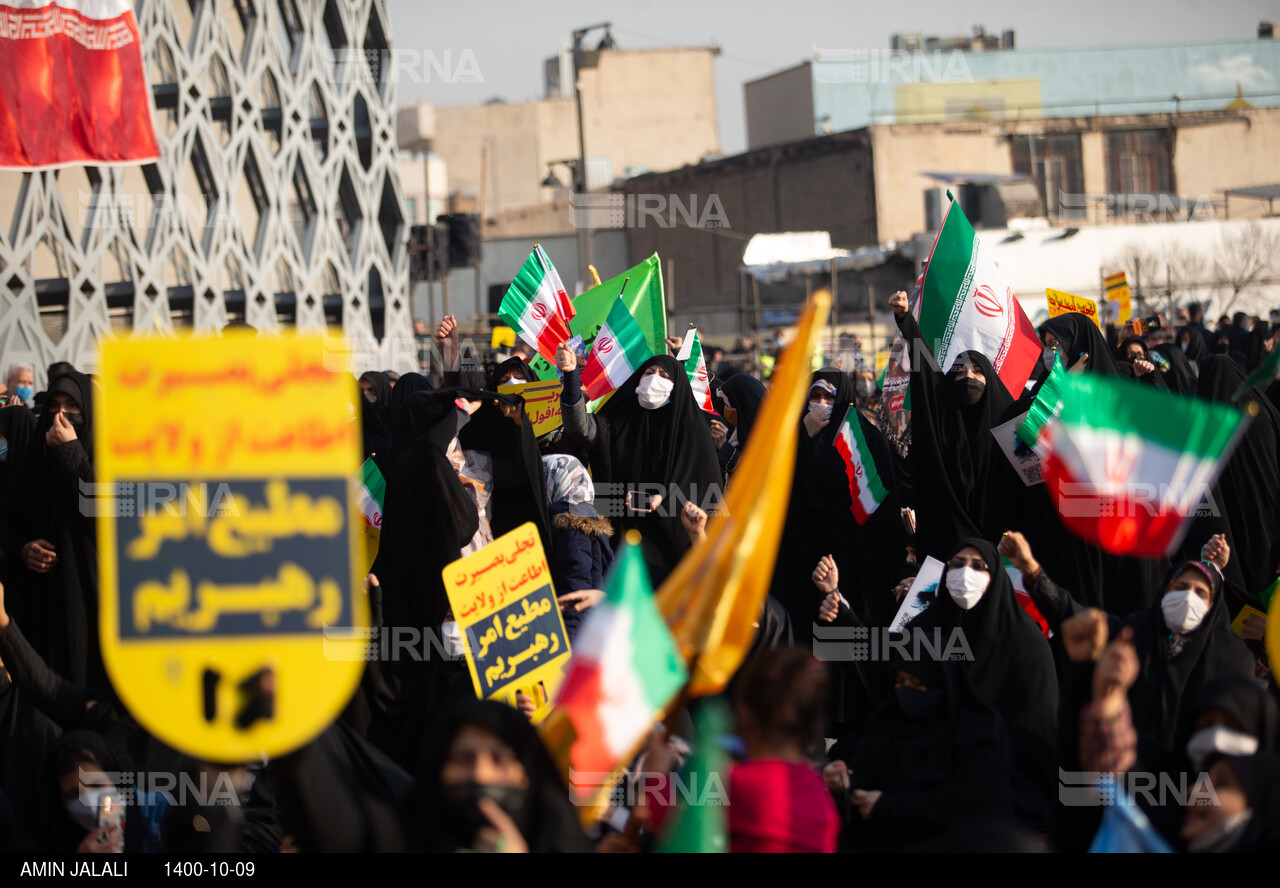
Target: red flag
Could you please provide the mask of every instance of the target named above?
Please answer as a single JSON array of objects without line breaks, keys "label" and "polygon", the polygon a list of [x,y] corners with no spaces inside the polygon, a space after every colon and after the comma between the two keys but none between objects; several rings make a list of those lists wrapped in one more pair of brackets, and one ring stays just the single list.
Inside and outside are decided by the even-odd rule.
[{"label": "red flag", "polygon": [[157,159],[159,154],[148,93],[149,89],[137,26],[129,0],[3,0],[0,9],[0,168],[32,168],[87,164],[143,162]]}]

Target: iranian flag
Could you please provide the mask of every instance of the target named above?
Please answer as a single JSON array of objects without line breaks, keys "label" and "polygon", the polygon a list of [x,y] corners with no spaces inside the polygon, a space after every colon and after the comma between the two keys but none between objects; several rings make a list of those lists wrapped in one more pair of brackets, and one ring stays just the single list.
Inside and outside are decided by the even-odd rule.
[{"label": "iranian flag", "polygon": [[569,752],[570,784],[581,803],[593,796],[608,782],[609,775],[633,754],[687,680],[687,670],[673,638],[656,605],[652,583],[638,545],[639,533],[631,531],[606,580],[605,599],[588,613],[577,638],[555,706],[566,715],[576,735]]},{"label": "iranian flag", "polygon": [[1175,550],[1198,506],[1212,503],[1211,488],[1248,422],[1244,413],[1229,405],[1178,396],[1135,381],[1092,374],[1065,375],[1059,390],[1060,410],[1045,428],[1040,441],[1047,481],[1064,524],[1080,537],[1116,555],[1163,556]]},{"label": "iranian flag", "polygon": [[967,351],[977,351],[989,359],[1007,390],[1017,400],[1043,348],[1034,328],[1000,274],[989,249],[981,241],[953,198],[926,264],[917,311],[920,328],[943,372],[948,372],[958,356]]},{"label": "iranian flag", "polygon": [[696,401],[703,410],[709,413],[715,413],[710,391],[709,376],[704,357],[702,343],[697,327],[691,327],[686,334],[677,359],[683,363]]},{"label": "iranian flag", "polygon": [[856,407],[851,404],[846,411],[844,419],[833,442],[844,463],[851,496],[851,510],[859,525],[864,524],[886,498],[888,493],[876,469],[875,462],[862,431]]},{"label": "iranian flag", "polygon": [[385,490],[385,478],[372,458],[368,458],[361,466],[356,478],[357,484],[357,501],[365,527],[381,528]]},{"label": "iranian flag", "polygon": [[8,0],[0,4],[0,155],[0,168],[29,169],[105,163],[139,163],[157,160],[159,151],[152,118],[149,87],[131,2],[124,0]]},{"label": "iranian flag", "polygon": [[581,380],[590,400],[600,398],[621,386],[652,353],[640,328],[622,301],[616,299],[594,341],[583,368]]},{"label": "iranian flag", "polygon": [[574,317],[574,309],[556,270],[539,244],[535,248],[523,265],[504,296],[499,309],[499,316],[504,323],[516,330],[519,337],[554,365],[556,347],[570,338],[569,321]]}]

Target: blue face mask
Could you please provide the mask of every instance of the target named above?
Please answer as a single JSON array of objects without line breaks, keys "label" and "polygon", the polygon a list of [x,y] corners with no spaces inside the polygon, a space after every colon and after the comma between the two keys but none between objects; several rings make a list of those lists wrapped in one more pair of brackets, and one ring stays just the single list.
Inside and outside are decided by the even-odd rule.
[{"label": "blue face mask", "polygon": [[26,385],[20,385],[15,388],[15,393],[20,400],[29,404],[34,394],[34,390],[32,386]]},{"label": "blue face mask", "polygon": [[0,462],[3,462],[7,459],[8,445],[7,439],[0,439]]}]

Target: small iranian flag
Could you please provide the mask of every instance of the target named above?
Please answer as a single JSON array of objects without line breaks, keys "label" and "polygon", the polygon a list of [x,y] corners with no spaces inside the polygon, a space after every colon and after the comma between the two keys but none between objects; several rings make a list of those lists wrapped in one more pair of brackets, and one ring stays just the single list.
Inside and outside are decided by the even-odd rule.
[{"label": "small iranian flag", "polygon": [[845,417],[833,442],[845,465],[851,497],[851,510],[859,525],[864,524],[888,495],[875,466],[875,462],[862,431],[856,407],[851,404],[846,411]]},{"label": "small iranian flag", "polygon": [[374,461],[370,458],[365,460],[356,476],[358,487],[357,493],[358,503],[365,526],[380,528],[382,523],[383,506],[385,495],[385,480],[380,470]]},{"label": "small iranian flag", "polygon": [[1016,400],[1020,396],[1042,349],[1038,334],[999,272],[988,247],[983,244],[953,198],[926,264],[917,316],[921,331],[944,373],[949,371],[958,356],[967,351],[977,351],[988,358],[1005,386]]},{"label": "small iranian flag", "polygon": [[1085,374],[1064,376],[1059,393],[1061,408],[1042,433],[1040,448],[1045,457],[1045,476],[1064,524],[1078,536],[1116,555],[1162,556],[1175,550],[1199,504],[1212,503],[1211,488],[1248,422],[1244,413],[1228,405],[1179,396],[1130,380]]},{"label": "small iranian flag", "polygon": [[621,299],[616,299],[595,339],[582,371],[581,380],[589,399],[594,400],[614,391],[628,379],[642,363],[653,356],[641,330]]},{"label": "small iranian flag", "polygon": [[570,784],[580,803],[586,802],[608,783],[612,772],[634,753],[663,712],[687,681],[687,670],[673,638],[655,602],[652,584],[638,545],[639,533],[631,531],[606,581],[606,599],[589,612],[581,628],[555,706],[564,712],[577,735],[569,752]]},{"label": "small iranian flag", "polygon": [[701,339],[697,327],[691,327],[686,334],[677,359],[683,363],[696,401],[705,412],[714,413],[709,382],[709,374],[706,366]]},{"label": "small iranian flag", "polygon": [[506,324],[516,330],[521,339],[554,364],[556,347],[570,338],[569,321],[574,317],[574,309],[556,270],[540,245],[536,245],[511,284],[500,305],[499,316]]}]

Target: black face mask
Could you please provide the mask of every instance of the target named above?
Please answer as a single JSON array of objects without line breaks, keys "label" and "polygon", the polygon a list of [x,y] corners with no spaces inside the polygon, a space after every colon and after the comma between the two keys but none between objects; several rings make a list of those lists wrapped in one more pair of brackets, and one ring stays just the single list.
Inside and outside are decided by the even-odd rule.
[{"label": "black face mask", "polygon": [[962,405],[969,406],[977,403],[981,398],[985,390],[985,381],[970,377],[966,377],[955,381],[956,398]]},{"label": "black face mask", "polygon": [[528,805],[529,789],[469,782],[455,785],[442,787],[441,812],[444,823],[461,845],[467,847],[472,845],[479,830],[491,824],[479,807],[479,798],[492,798],[513,821],[523,836],[528,837]]},{"label": "black face mask", "polygon": [[913,721],[920,720],[930,717],[941,711],[944,702],[943,693],[936,691],[923,691],[909,686],[895,687],[894,694],[899,708],[908,719]]},{"label": "black face mask", "polygon": [[79,433],[85,426],[85,420],[83,414],[78,414],[64,413],[65,417],[72,427]]}]

